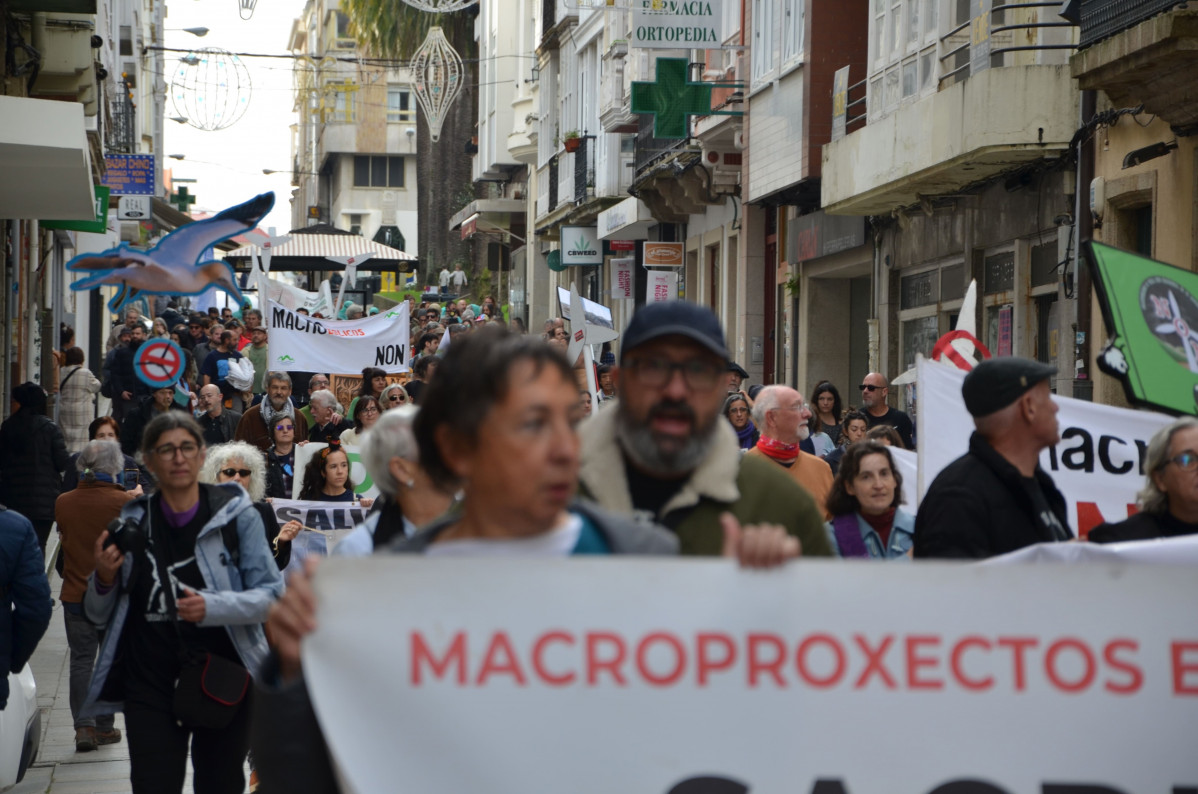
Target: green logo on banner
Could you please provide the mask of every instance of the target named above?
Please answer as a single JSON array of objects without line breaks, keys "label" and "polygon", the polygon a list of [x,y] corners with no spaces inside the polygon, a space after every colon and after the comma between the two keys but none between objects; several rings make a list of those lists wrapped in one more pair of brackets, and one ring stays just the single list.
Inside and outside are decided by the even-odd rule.
[{"label": "green logo on banner", "polygon": [[294,363],[294,358],[289,355],[284,355],[277,358],[277,361],[281,363]]},{"label": "green logo on banner", "polygon": [[1099,243],[1088,242],[1085,250],[1098,292],[1099,301],[1111,339],[1098,358],[1099,368],[1123,382],[1129,401],[1152,406],[1174,413],[1195,414],[1198,409],[1198,274]]}]

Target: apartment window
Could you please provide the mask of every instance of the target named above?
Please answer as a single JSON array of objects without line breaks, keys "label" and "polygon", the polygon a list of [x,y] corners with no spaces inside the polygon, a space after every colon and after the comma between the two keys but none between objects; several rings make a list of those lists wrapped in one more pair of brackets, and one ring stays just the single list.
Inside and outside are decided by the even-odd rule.
[{"label": "apartment window", "polygon": [[758,82],[773,72],[775,64],[775,52],[777,44],[775,10],[776,0],[753,0],[753,28],[752,73],[753,81]]},{"label": "apartment window", "polygon": [[331,121],[335,123],[354,123],[356,119],[356,103],[355,98],[357,85],[345,84],[329,84],[329,89],[334,93],[333,104],[333,111]]},{"label": "apartment window", "polygon": [[388,87],[387,96],[387,122],[403,122],[410,123],[415,121],[415,114],[412,104],[411,92],[406,88]]},{"label": "apartment window", "polygon": [[354,174],[354,187],[404,188],[405,169],[404,156],[378,156],[356,155],[353,162]]},{"label": "apartment window", "polygon": [[334,11],[335,16],[336,32],[337,38],[350,38],[349,27],[349,18],[344,12],[338,11]]},{"label": "apartment window", "polygon": [[805,27],[805,0],[782,0],[782,63],[787,64],[799,58],[803,55]]},{"label": "apartment window", "polygon": [[363,219],[363,214],[359,213],[348,213],[349,227],[349,231],[353,234],[361,234]]},{"label": "apartment window", "polygon": [[124,56],[133,56],[132,27],[127,25],[121,25],[119,28],[119,55]]},{"label": "apartment window", "polygon": [[869,98],[868,104],[871,118],[893,110],[900,102],[933,92],[937,86],[938,62],[936,57],[939,30],[937,4],[941,0],[871,0],[870,65],[869,77],[872,90],[876,78],[885,77],[878,85],[885,94]]}]

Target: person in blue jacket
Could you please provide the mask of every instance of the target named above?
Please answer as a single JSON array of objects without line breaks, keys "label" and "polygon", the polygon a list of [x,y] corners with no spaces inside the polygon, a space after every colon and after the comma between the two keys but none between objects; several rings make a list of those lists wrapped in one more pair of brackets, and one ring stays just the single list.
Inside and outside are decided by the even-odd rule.
[{"label": "person in blue jacket", "polygon": [[910,559],[913,544],[914,516],[902,510],[902,478],[886,445],[872,440],[864,440],[848,445],[841,460],[839,469],[827,499],[827,508],[833,518],[826,526],[832,547],[836,556],[878,559]]},{"label": "person in blue jacket", "polygon": [[44,559],[33,524],[22,515],[0,505],[0,620],[0,699],[0,711],[6,707],[9,694],[8,673],[18,673],[29,660],[48,626],[52,610],[50,589],[44,566]]}]

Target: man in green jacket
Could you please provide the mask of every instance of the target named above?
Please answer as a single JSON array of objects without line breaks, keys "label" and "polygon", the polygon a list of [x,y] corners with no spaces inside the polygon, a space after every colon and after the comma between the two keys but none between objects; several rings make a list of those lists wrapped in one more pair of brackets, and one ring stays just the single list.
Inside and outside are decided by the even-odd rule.
[{"label": "man in green jacket", "polygon": [[681,554],[719,556],[723,548],[725,513],[741,525],[778,524],[800,540],[803,556],[830,556],[823,518],[812,497],[779,467],[765,459],[741,456],[734,429],[720,415],[726,394],[729,357],[718,318],[708,308],[680,301],[645,305],[633,317],[622,339],[620,365],[612,371],[617,393],[616,409],[598,412],[581,427],[582,451],[579,492],[612,512],[637,514],[672,529],[679,537]]}]

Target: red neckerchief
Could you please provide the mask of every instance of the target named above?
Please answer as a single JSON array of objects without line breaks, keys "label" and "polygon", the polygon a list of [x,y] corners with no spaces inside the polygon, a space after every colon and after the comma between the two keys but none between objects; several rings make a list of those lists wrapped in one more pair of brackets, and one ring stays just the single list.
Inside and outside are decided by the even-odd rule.
[{"label": "red neckerchief", "polygon": [[782,464],[792,464],[797,460],[799,452],[799,445],[784,443],[772,438],[762,435],[759,439],[756,446],[765,455]]}]

